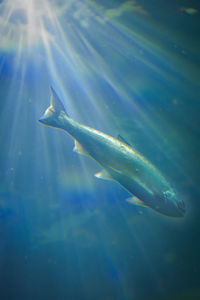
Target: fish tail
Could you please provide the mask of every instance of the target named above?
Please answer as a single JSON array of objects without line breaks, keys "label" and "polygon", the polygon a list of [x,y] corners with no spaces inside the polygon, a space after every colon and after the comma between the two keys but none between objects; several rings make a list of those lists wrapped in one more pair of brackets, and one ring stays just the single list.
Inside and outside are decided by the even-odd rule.
[{"label": "fish tail", "polygon": [[50,105],[46,110],[42,117],[39,120],[39,122],[45,125],[58,128],[62,128],[63,118],[64,117],[68,117],[63,104],[57,95],[54,89],[51,86],[51,94]]}]

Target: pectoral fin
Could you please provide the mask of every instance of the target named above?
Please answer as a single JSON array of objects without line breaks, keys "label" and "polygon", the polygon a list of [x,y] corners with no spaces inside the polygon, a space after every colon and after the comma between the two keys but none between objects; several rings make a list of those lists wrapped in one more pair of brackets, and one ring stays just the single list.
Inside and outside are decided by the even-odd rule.
[{"label": "pectoral fin", "polygon": [[75,152],[82,155],[86,155],[87,156],[88,155],[87,151],[83,148],[81,144],[75,140],[75,144],[73,150]]},{"label": "pectoral fin", "polygon": [[112,178],[109,174],[109,173],[104,170],[103,170],[99,172],[94,175],[96,177],[100,179],[109,180],[114,180]]},{"label": "pectoral fin", "polygon": [[144,207],[148,207],[148,205],[147,205],[141,200],[135,196],[131,197],[125,200],[128,202],[135,205]]}]

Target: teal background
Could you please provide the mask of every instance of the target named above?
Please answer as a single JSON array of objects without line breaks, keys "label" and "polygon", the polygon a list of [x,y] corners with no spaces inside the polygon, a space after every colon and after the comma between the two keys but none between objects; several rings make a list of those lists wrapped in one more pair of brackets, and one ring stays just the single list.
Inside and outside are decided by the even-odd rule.
[{"label": "teal background", "polygon": [[[179,0],[171,1],[158,0],[124,1],[51,1],[34,3],[35,9],[24,3],[12,7],[9,1],[0,1],[0,188],[0,300],[31,299],[63,300],[68,299],[132,299],[137,300],[200,299],[200,271],[199,256],[200,250],[199,191],[199,126],[200,30],[199,17],[200,9],[198,1]],[[180,196],[186,203],[187,213],[184,219],[168,218],[145,208],[133,206],[124,200],[131,196],[116,183],[98,180],[93,175],[100,170],[98,165],[88,157],[81,157],[73,151],[73,140],[64,132],[43,126],[37,122],[49,104],[50,86],[54,87],[71,117],[75,120],[116,137],[120,134],[143,155],[154,164],[176,188]],[[190,12],[187,8],[196,9]]]}]

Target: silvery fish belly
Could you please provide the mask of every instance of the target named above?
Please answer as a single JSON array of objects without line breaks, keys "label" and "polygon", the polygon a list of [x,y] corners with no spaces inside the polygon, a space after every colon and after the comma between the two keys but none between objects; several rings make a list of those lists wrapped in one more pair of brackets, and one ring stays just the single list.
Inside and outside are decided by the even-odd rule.
[{"label": "silvery fish belly", "polygon": [[168,216],[175,217],[183,217],[185,213],[185,207],[183,201],[179,200],[174,191],[168,182],[152,164],[136,151],[121,138],[117,139],[94,129],[78,123],[71,119],[66,113],[63,105],[53,89],[51,89],[51,103],[49,107],[45,112],[43,116],[39,121],[48,126],[63,129],[75,139],[75,149],[78,153],[88,155],[97,161],[102,166],[102,170],[94,176],[102,179],[115,180],[131,194],[131,197],[127,199],[128,202],[133,204],[151,208],[156,211]]}]

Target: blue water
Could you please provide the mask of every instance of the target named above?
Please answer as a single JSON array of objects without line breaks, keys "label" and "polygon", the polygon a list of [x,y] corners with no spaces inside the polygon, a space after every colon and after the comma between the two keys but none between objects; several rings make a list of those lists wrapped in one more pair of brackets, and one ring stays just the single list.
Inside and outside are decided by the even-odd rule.
[{"label": "blue water", "polygon": [[[199,255],[200,251],[199,190],[199,140],[200,52],[199,36],[200,32],[199,16],[200,8],[198,1],[178,0],[169,3],[163,0],[113,1],[64,1],[27,2],[19,0],[13,5],[11,0],[0,1],[0,153],[0,300],[11,300],[120,299],[131,300],[200,299],[200,270]],[[131,196],[116,183],[97,179],[93,175],[100,170],[98,165],[88,157],[81,157],[72,151],[74,144],[72,138],[65,133],[39,124],[38,120],[49,104],[50,86],[54,87],[71,117],[75,120],[116,137],[120,134],[143,155],[154,164],[173,186],[186,205],[187,213],[183,219],[168,218],[149,209],[131,205],[124,200]]]}]

